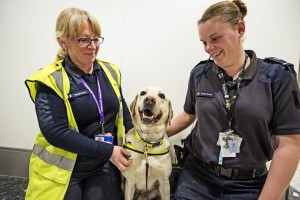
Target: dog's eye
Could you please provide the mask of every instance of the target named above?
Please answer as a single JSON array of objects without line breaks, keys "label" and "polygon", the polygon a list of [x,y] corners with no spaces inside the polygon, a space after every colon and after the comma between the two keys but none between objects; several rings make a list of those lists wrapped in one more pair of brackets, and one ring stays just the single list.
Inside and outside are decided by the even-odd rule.
[{"label": "dog's eye", "polygon": [[147,93],[144,91],[143,91],[139,94],[142,96],[143,96]]},{"label": "dog's eye", "polygon": [[163,93],[159,93],[158,95],[161,99],[165,99],[165,95]]}]

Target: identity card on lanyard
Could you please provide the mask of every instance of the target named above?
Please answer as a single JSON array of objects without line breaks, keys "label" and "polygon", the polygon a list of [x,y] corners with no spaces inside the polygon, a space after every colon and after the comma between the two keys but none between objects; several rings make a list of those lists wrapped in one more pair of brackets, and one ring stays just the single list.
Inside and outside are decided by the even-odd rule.
[{"label": "identity card on lanyard", "polygon": [[112,144],[113,142],[113,136],[107,135],[105,135],[104,122],[104,115],[103,102],[101,89],[99,80],[97,75],[96,74],[97,86],[98,94],[98,98],[96,98],[95,94],[87,84],[85,80],[81,77],[80,76],[80,80],[87,89],[92,96],[97,106],[99,113],[100,119],[101,131],[99,134],[95,135],[95,140],[100,142],[104,142]]},{"label": "identity card on lanyard", "polygon": [[224,74],[222,70],[219,68],[217,73],[220,81],[225,101],[225,107],[226,107],[229,124],[228,129],[219,133],[219,137],[217,143],[217,145],[221,147],[220,148],[219,159],[218,164],[222,165],[224,156],[225,157],[236,157],[236,153],[240,153],[240,147],[243,139],[232,129],[232,124],[231,124],[233,117],[233,113],[236,103],[240,90],[241,83],[243,78],[245,68],[248,57],[248,55],[246,54],[243,68],[239,75],[237,79],[237,89],[235,93],[232,97],[230,97],[225,80]]}]

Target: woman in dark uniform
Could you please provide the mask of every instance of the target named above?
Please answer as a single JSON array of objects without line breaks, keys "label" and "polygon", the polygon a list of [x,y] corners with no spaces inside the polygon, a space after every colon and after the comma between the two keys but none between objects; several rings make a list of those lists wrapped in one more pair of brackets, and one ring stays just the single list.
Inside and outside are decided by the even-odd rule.
[{"label": "woman in dark uniform", "polygon": [[[195,122],[195,126],[185,140],[185,146],[188,151],[178,183],[176,191],[176,199],[206,200],[213,199],[248,199],[269,199],[281,199],[285,192],[297,168],[300,155],[300,110],[299,89],[293,65],[277,58],[258,59],[253,50],[244,50],[242,42],[246,27],[244,19],[247,13],[247,6],[240,0],[222,1],[209,7],[198,22],[199,36],[210,59],[199,63],[191,72],[187,94],[183,112],[173,119],[171,125],[167,130],[167,134],[171,136],[180,132]],[[266,162],[272,160],[269,172],[266,167]]]}]

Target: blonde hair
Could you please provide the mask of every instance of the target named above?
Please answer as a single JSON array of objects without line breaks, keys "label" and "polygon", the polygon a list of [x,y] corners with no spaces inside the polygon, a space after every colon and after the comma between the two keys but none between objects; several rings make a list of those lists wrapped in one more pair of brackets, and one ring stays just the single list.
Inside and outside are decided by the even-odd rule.
[{"label": "blonde hair", "polygon": [[[68,8],[64,10],[59,14],[59,15],[56,22],[56,37],[59,44],[61,46],[59,40],[60,39],[64,39],[68,38],[70,39],[74,39],[78,38],[83,31],[87,22],[90,23],[92,29],[95,34],[100,37],[101,35],[101,29],[99,24],[97,20],[91,15],[86,11],[81,9],[75,8]],[[67,55],[68,54],[66,50],[61,47],[57,53],[56,60],[60,60],[64,59]]]},{"label": "blonde hair", "polygon": [[233,26],[237,25],[239,21],[240,20],[244,20],[244,18],[247,14],[247,8],[245,4],[240,0],[235,0],[231,1],[222,1],[218,3],[214,4],[207,9],[206,10],[202,16],[200,20],[198,20],[198,25],[207,21],[213,18],[216,18],[222,20],[223,22],[227,22]]}]

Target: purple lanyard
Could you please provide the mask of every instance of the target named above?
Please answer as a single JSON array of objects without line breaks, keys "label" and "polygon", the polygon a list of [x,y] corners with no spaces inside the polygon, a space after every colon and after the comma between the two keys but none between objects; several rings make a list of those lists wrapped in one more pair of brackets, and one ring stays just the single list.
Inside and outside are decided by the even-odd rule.
[{"label": "purple lanyard", "polygon": [[88,90],[89,92],[92,96],[97,106],[100,116],[100,123],[102,127],[102,133],[105,134],[104,127],[104,117],[103,102],[101,90],[100,84],[98,78],[97,74],[96,76],[97,83],[98,95],[98,100],[96,97],[94,93],[91,89],[87,84],[85,80],[81,77],[79,78],[80,80]]}]

